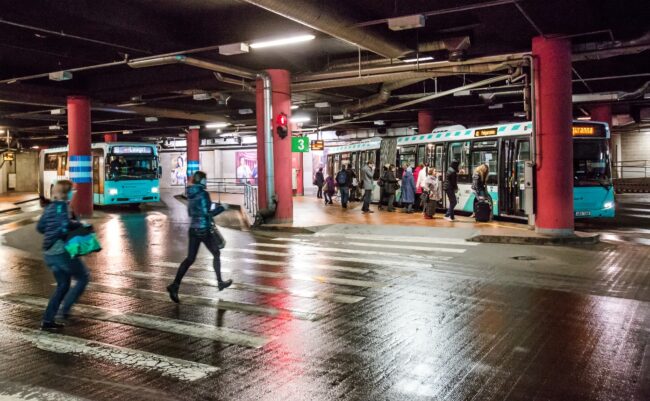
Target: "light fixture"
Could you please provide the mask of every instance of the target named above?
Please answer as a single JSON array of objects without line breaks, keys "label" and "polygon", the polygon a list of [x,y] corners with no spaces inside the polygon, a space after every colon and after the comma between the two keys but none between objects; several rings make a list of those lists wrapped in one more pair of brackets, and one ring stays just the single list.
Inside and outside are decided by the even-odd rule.
[{"label": "light fixture", "polygon": [[494,104],[487,107],[490,109],[503,109],[503,105],[502,103],[498,103],[496,104]]},{"label": "light fixture", "polygon": [[4,129],[0,129],[0,134],[4,134],[5,132],[5,130]]},{"label": "light fixture", "polygon": [[219,54],[226,56],[244,54],[249,52],[249,48],[248,44],[241,42],[237,42],[239,43],[234,43],[226,45],[222,45],[218,47]]},{"label": "light fixture", "polygon": [[55,72],[49,73],[49,75],[48,76],[50,80],[59,82],[62,81],[70,80],[73,78],[73,74],[71,72],[67,71],[57,71],[59,72]]},{"label": "light fixture", "polygon": [[208,93],[197,93],[193,95],[193,100],[201,101],[208,100],[212,99],[212,96]]},{"label": "light fixture", "polygon": [[577,118],[577,120],[584,121],[590,121],[591,119],[591,117],[589,116],[581,116]]},{"label": "light fixture", "polygon": [[327,102],[319,102],[314,104],[314,107],[319,108],[325,108],[330,107],[330,104]]},{"label": "light fixture", "polygon": [[145,122],[157,122],[158,120],[158,118],[154,116],[148,116],[150,117],[145,117]]},{"label": "light fixture", "polygon": [[526,116],[527,116],[525,112],[517,112],[513,113],[513,116],[519,118],[526,118]]},{"label": "light fixture", "polygon": [[251,43],[250,46],[251,48],[256,49],[271,47],[286,45],[304,42],[309,41],[315,39],[315,35],[308,34],[306,35],[302,35],[291,37],[259,42]]},{"label": "light fixture", "polygon": [[332,118],[334,120],[342,120],[346,117],[345,116],[344,114],[336,114],[338,115],[333,115]]},{"label": "light fixture", "polygon": [[34,145],[30,148],[33,149],[39,149],[39,146],[38,145]]},{"label": "light fixture", "polygon": [[50,110],[50,114],[53,115],[65,115],[66,113],[66,109],[64,108],[60,108],[58,109],[54,109]]},{"label": "light fixture", "polygon": [[294,123],[303,123],[311,121],[309,116],[292,116],[291,118],[291,122]]},{"label": "light fixture", "polygon": [[382,120],[375,120],[374,123],[374,125],[380,126],[384,126],[385,124],[386,123]]},{"label": "light fixture", "polygon": [[249,108],[245,108],[243,109],[239,109],[238,112],[239,114],[244,115],[253,114],[253,110]]},{"label": "light fixture", "polygon": [[434,57],[430,56],[425,56],[427,57],[422,57],[409,59],[403,60],[406,63],[418,62],[429,61],[434,59]]},{"label": "light fixture", "polygon": [[205,125],[205,128],[212,129],[224,128],[230,125],[230,123],[224,122],[216,122],[214,123],[210,123]]},{"label": "light fixture", "polygon": [[291,110],[295,110],[299,108],[301,106],[297,105],[292,105],[291,108]]},{"label": "light fixture", "polygon": [[60,130],[63,128],[59,125],[51,125],[47,128],[50,130]]},{"label": "light fixture", "polygon": [[134,132],[130,130],[125,130],[121,132],[123,133],[122,134],[126,135],[131,134]]}]

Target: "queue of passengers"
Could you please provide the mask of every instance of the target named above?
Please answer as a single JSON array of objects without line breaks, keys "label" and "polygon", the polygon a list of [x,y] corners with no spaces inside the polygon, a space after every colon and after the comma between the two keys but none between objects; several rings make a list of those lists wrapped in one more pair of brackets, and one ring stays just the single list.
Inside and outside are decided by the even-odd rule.
[{"label": "queue of passengers", "polygon": [[[378,210],[383,210],[386,203],[386,212],[395,212],[396,193],[400,191],[399,201],[402,205],[405,213],[411,214],[416,211],[421,211],[425,219],[432,219],[438,206],[446,195],[448,201],[448,206],[444,219],[448,221],[455,221],[455,215],[454,210],[457,204],[459,161],[453,160],[444,175],[434,168],[421,163],[414,170],[412,166],[404,166],[401,176],[397,173],[396,166],[392,164],[385,164],[376,183],[380,191],[380,198]],[[358,198],[358,193],[363,191],[363,199],[362,213],[375,213],[369,208],[372,195],[375,168],[374,162],[370,161],[362,167],[359,178],[350,165],[344,165],[340,171],[333,178],[330,174],[326,178],[321,167],[315,175],[314,185],[318,187],[317,198],[324,198],[325,205],[333,205],[332,200],[338,189],[342,208],[347,209],[348,203]],[[489,196],[486,189],[486,182],[489,171],[488,164],[481,164],[476,168],[472,177],[472,188],[476,199],[482,199]]]}]

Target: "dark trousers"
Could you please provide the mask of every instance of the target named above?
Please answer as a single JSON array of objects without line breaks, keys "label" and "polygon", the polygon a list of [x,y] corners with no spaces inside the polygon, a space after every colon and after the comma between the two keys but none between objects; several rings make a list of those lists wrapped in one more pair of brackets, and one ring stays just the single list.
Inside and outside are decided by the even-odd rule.
[{"label": "dark trousers", "polygon": [[190,228],[189,233],[189,238],[188,253],[186,258],[180,265],[173,283],[178,286],[181,284],[182,279],[195,260],[201,243],[203,243],[213,255],[213,268],[216,274],[218,282],[222,281],[221,273],[220,252],[219,246],[221,243],[221,239],[212,230],[206,229],[198,229]]},{"label": "dark trousers", "polygon": [[[89,279],[89,274],[87,268],[79,258],[70,258],[69,254],[66,252],[58,255],[45,255],[44,258],[47,265],[54,275],[56,282],[56,288],[50,299],[43,317],[43,321],[47,323],[53,323],[57,313],[61,306],[61,315],[68,315],[72,306],[78,299],[84,291]],[[71,290],[70,287],[72,278],[76,279],[77,283]]]},{"label": "dark trousers", "polygon": [[394,207],[395,193],[387,193],[386,196],[388,200],[387,201],[387,210],[390,211],[394,211],[395,209]]},{"label": "dark trousers", "polygon": [[317,186],[318,189],[317,194],[317,198],[320,199],[323,197],[323,192],[322,190],[323,186],[321,185],[322,186]]},{"label": "dark trousers", "polygon": [[364,192],[363,198],[363,202],[362,211],[369,211],[369,207],[371,200],[372,194],[372,190],[366,189]]},{"label": "dark trousers", "polygon": [[349,200],[349,193],[350,195],[349,188],[347,187],[340,187],[340,189],[341,203],[343,207],[347,207],[347,204]]},{"label": "dark trousers", "polygon": [[449,217],[454,220],[454,210],[457,204],[457,198],[455,192],[455,191],[450,189],[450,190],[445,191],[448,198],[449,202],[447,213],[446,212],[445,217]]}]

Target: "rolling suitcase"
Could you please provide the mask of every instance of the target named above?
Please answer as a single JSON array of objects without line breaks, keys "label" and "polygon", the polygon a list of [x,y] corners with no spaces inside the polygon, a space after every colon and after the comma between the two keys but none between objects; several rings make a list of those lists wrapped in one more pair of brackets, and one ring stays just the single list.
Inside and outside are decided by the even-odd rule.
[{"label": "rolling suitcase", "polygon": [[492,205],[490,199],[486,197],[477,197],[477,198],[474,204],[474,208],[475,220],[478,222],[489,222],[492,214]]}]

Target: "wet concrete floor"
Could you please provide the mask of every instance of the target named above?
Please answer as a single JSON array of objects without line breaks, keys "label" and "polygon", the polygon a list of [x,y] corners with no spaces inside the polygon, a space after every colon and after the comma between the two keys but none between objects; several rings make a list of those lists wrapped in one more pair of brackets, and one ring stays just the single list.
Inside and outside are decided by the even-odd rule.
[{"label": "wet concrete floor", "polygon": [[[612,239],[595,246],[549,247],[466,243],[458,232],[437,229],[422,237],[422,231],[392,226],[341,230],[337,225],[314,234],[259,233],[222,229],[227,245],[222,254],[224,276],[234,278],[234,288],[218,293],[208,251],[203,248],[181,287],[181,305],[170,303],[165,291],[186,251],[187,214],[184,205],[167,193],[163,203],[138,210],[104,209],[94,221],[104,250],[85,259],[91,271],[91,285],[82,297],[70,324],[54,335],[36,329],[54,280],[41,261],[40,240],[32,225],[39,208],[26,204],[24,214],[0,218],[0,259],[0,400],[543,400],[650,400],[650,245]],[[238,217],[229,213],[219,218],[235,222]]]}]

